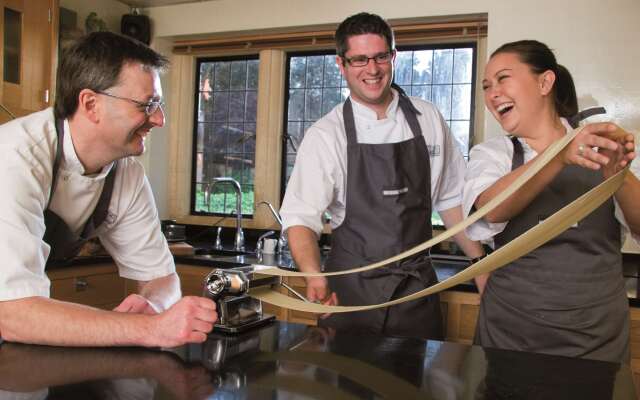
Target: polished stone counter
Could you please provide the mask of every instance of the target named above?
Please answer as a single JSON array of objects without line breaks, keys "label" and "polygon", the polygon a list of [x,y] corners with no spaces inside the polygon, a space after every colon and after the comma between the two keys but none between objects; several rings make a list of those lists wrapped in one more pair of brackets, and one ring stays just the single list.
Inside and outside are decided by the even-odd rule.
[{"label": "polished stone counter", "polygon": [[267,399],[271,400],[286,399],[529,399],[631,400],[635,397],[629,366],[612,363],[489,349],[445,342],[338,333],[301,325],[276,322],[237,336],[211,335],[205,343],[164,350],[133,348],[65,348],[4,343],[0,347],[0,399]]}]

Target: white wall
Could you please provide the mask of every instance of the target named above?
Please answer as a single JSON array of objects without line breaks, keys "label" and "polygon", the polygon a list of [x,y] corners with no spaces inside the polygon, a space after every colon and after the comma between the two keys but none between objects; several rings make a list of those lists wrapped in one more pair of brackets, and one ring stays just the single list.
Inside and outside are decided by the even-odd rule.
[{"label": "white wall", "polygon": [[[215,0],[205,2],[150,8],[144,11],[153,20],[155,37],[167,39],[187,35],[338,23],[347,16],[362,11],[377,13],[388,19],[476,13],[488,13],[488,52],[506,42],[528,38],[543,41],[553,48],[559,61],[571,71],[575,79],[581,106],[604,105],[616,121],[629,130],[640,132],[640,81],[638,65],[640,52],[640,0],[539,0],[535,1],[473,0],[430,1],[424,0],[322,0]],[[165,129],[154,132],[149,149],[149,158],[166,160],[168,133]],[[485,138],[501,134],[498,126],[491,116],[486,114],[484,132]],[[163,181],[169,172],[166,167],[148,170],[152,183]],[[166,204],[166,186],[159,185],[153,187],[159,204]],[[171,88],[164,86],[165,96],[170,98]],[[161,216],[166,213],[166,208],[160,207]]]}]

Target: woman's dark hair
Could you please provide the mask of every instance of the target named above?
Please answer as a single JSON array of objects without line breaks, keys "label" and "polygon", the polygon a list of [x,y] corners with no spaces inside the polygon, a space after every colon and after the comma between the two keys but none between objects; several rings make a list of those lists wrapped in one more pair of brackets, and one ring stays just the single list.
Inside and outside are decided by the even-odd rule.
[{"label": "woman's dark hair", "polygon": [[146,67],[161,70],[165,68],[169,63],[168,59],[137,40],[110,32],[95,32],[81,38],[64,49],[58,69],[57,74],[56,97],[54,109],[55,117],[63,119],[74,115],[78,107],[78,99],[80,91],[87,88],[97,92],[104,91],[116,85],[121,71],[124,64],[130,62],[140,63]]},{"label": "woman's dark hair", "polygon": [[385,40],[390,51],[394,50],[395,46],[393,31],[388,23],[378,15],[363,12],[351,16],[344,20],[338,27],[335,34],[337,55],[343,58],[348,50],[348,46],[347,42],[349,37],[357,35],[368,34],[376,34],[382,36]]},{"label": "woman's dark hair", "polygon": [[504,44],[494,51],[491,55],[491,58],[498,54],[505,53],[511,53],[515,54],[519,57],[520,61],[528,65],[534,73],[540,74],[548,70],[553,71],[556,77],[553,89],[553,93],[555,108],[559,116],[566,118],[570,118],[578,113],[578,106],[576,90],[573,79],[569,71],[563,66],[557,63],[556,59],[553,53],[546,44],[533,40],[522,40]]}]

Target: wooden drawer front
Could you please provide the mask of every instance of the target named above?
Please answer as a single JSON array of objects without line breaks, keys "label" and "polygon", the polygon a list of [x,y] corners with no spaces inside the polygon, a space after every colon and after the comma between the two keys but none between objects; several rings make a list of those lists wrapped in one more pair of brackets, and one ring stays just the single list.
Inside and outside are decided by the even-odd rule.
[{"label": "wooden drawer front", "polygon": [[287,310],[277,306],[272,305],[268,303],[263,302],[262,305],[263,313],[268,314],[270,314],[276,316],[276,319],[282,321],[286,321],[287,319]]},{"label": "wooden drawer front", "polygon": [[299,323],[315,326],[317,325],[317,314],[313,313],[304,312],[295,310],[289,310],[289,315],[288,322]]},{"label": "wooden drawer front", "polygon": [[[299,323],[316,326],[317,322],[318,315],[314,313],[305,312],[294,310],[289,310],[289,314],[288,321],[290,322]],[[290,285],[295,291],[304,296],[306,296],[306,281],[302,278],[297,278],[297,277],[293,279],[289,278]],[[299,301],[298,297],[297,297],[284,288],[284,293],[293,298]]]},{"label": "wooden drawer front", "polygon": [[176,270],[179,275],[182,293],[183,296],[203,296],[203,285],[204,279],[212,270],[213,268],[184,265],[178,264],[180,265],[176,265]]},{"label": "wooden drawer front", "polygon": [[460,307],[459,335],[460,341],[467,343],[471,343],[474,337],[477,320],[479,312],[479,306],[475,305],[463,304]]},{"label": "wooden drawer front", "polygon": [[191,275],[180,275],[180,281],[182,293],[183,296],[203,296],[203,286],[204,276],[202,277]]},{"label": "wooden drawer front", "polygon": [[445,291],[440,293],[440,297],[443,311],[443,318],[446,329],[445,336],[447,341],[469,344],[473,342],[479,309],[480,296],[476,293],[471,293],[451,291]]},{"label": "wooden drawer front", "polygon": [[630,350],[632,359],[640,359],[640,310],[632,307],[630,310]]},{"label": "wooden drawer front", "polygon": [[83,304],[87,305],[96,306],[121,302],[124,297],[125,291],[124,281],[119,277],[117,273],[104,274],[81,276],[55,280],[51,281],[51,297],[55,299]]}]

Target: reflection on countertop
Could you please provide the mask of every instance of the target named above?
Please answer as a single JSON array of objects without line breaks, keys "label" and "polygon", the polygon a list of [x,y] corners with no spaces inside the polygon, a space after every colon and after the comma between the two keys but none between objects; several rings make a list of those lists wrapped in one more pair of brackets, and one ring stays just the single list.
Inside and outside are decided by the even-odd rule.
[{"label": "reflection on countertop", "polygon": [[0,346],[0,397],[27,399],[143,398],[160,400],[193,399],[421,399],[444,400],[467,399],[535,399],[630,400],[636,398],[629,366],[606,362],[491,349],[446,342],[340,332],[290,323],[275,322],[239,335],[210,335],[206,342],[161,351],[137,348],[64,348],[6,343]]}]

